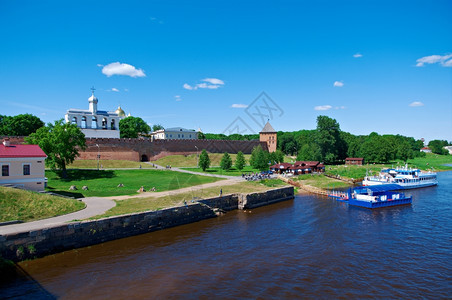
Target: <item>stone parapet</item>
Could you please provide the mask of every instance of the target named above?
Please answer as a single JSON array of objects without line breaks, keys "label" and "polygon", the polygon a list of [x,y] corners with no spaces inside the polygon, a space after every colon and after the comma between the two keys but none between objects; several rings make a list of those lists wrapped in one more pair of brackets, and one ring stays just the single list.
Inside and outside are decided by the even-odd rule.
[{"label": "stone parapet", "polygon": [[201,200],[196,203],[184,206],[170,208],[157,211],[152,211],[112,217],[97,220],[77,222],[26,232],[12,234],[0,235],[0,257],[14,261],[21,261],[77,248],[84,247],[109,241],[141,234],[216,217],[218,210],[227,211],[238,209],[248,209],[294,198],[294,187],[285,187],[264,192],[245,195],[237,194],[227,195]]}]

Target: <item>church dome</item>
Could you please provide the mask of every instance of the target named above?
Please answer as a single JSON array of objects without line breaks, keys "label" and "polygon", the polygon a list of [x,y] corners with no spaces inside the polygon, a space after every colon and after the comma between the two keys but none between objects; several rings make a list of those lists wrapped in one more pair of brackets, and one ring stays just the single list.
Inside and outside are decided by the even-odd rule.
[{"label": "church dome", "polygon": [[123,109],[119,106],[118,105],[118,109],[114,112],[118,114],[118,116],[123,117],[125,116],[125,113]]},{"label": "church dome", "polygon": [[97,102],[98,101],[97,97],[94,96],[94,93],[87,99],[91,102]]}]

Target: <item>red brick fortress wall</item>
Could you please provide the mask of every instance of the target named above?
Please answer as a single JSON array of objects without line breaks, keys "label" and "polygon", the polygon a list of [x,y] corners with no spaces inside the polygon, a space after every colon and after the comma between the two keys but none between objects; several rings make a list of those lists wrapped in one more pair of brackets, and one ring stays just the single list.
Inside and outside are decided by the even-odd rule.
[{"label": "red brick fortress wall", "polygon": [[[87,138],[86,143],[87,147],[85,151],[80,152],[80,156],[76,159],[86,159],[93,160],[97,159],[97,154],[101,155],[100,159],[105,160],[129,160],[133,161],[150,160],[156,160],[164,156],[180,154],[182,155],[199,153],[204,149],[211,153],[236,153],[241,151],[245,154],[250,154],[255,146],[261,145],[264,150],[268,151],[267,143],[256,141],[239,141],[217,140],[157,140],[153,141],[146,139],[134,139],[92,138]],[[24,137],[9,137],[11,144],[24,144]]]},{"label": "red brick fortress wall", "polygon": [[108,160],[131,160],[135,161],[148,160],[155,160],[168,155],[183,154],[191,154],[199,152],[205,149],[211,153],[236,153],[241,151],[245,154],[250,154],[255,146],[261,145],[264,150],[267,150],[267,144],[256,141],[238,141],[216,140],[158,140],[154,141],[143,139],[118,139],[96,138],[86,138],[87,149],[81,153],[79,159],[96,159],[99,152],[101,159]]}]

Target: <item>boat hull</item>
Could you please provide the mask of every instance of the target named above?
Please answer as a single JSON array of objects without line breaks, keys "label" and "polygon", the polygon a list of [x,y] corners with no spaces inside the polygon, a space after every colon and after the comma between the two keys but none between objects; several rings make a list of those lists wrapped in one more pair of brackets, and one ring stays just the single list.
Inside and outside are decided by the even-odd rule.
[{"label": "boat hull", "polygon": [[363,186],[370,186],[381,185],[390,183],[394,183],[399,185],[406,189],[424,188],[425,187],[435,186],[439,183],[436,182],[438,181],[413,183],[395,182],[380,181],[370,180],[364,180],[362,183]]},{"label": "boat hull", "polygon": [[412,197],[410,196],[411,197],[407,197],[400,199],[393,200],[379,201],[373,202],[357,200],[358,199],[349,199],[348,201],[349,205],[357,206],[372,209],[379,208],[396,206],[403,205],[408,205],[412,203]]}]

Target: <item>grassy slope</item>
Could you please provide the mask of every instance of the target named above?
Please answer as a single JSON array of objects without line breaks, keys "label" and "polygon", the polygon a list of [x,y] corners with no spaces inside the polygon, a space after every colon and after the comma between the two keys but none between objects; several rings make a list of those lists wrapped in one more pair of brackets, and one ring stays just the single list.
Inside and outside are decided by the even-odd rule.
[{"label": "grassy slope", "polygon": [[56,216],[73,212],[85,208],[85,203],[71,199],[67,199],[23,190],[4,187],[0,187],[0,222],[15,220],[30,221]]},{"label": "grassy slope", "polygon": [[[190,203],[193,198],[206,198],[218,196],[220,188],[216,187],[208,188],[169,196],[159,197],[135,198],[116,201],[116,206],[97,218],[106,217],[125,214],[153,210],[157,210],[174,206],[183,205],[184,200]],[[281,180],[273,180],[272,181],[254,182],[241,182],[237,184],[221,187],[223,191],[223,195],[234,193],[247,193],[263,191],[286,185]]]},{"label": "grassy slope", "polygon": [[[46,171],[46,177],[48,177],[48,186],[47,190],[62,194],[71,195],[76,197],[129,195],[136,194],[138,189],[142,186],[147,190],[154,187],[159,191],[172,190],[190,186],[213,182],[220,180],[220,178],[209,177],[164,170],[141,170],[68,170],[68,179],[60,179],[53,171]],[[71,184],[77,187],[78,191],[68,191]],[[84,185],[88,186],[88,191],[81,190]],[[117,187],[121,182],[125,187]]]},{"label": "grassy slope", "polygon": [[[195,153],[190,155],[172,155],[164,157],[156,161],[152,162],[162,166],[170,165],[173,167],[197,167],[197,157]],[[209,153],[209,157],[211,161],[211,166],[219,166],[221,159],[224,155],[221,153]],[[237,154],[230,154],[230,155],[234,165]],[[245,153],[245,158],[247,162],[251,156]]]},{"label": "grassy slope", "polygon": [[[133,161],[119,160],[101,160],[99,164],[103,169],[126,168],[140,168],[140,164],[142,168],[152,168],[152,166],[148,164]],[[67,167],[73,169],[97,169],[97,160],[77,160]]]},{"label": "grassy slope", "polygon": [[219,167],[212,167],[208,169],[207,168],[205,172],[200,168],[184,168],[182,169],[189,170],[195,172],[196,172],[221,175],[236,176],[241,176],[243,173],[258,172],[260,171],[257,169],[255,169],[250,166],[246,166],[242,171],[238,170],[234,167],[227,171],[222,169]]},{"label": "grassy slope", "polygon": [[311,176],[310,174],[303,174],[305,175],[300,175],[292,178],[295,180],[299,180],[302,184],[311,186],[324,189],[333,189],[347,187],[351,185],[347,183],[342,181],[330,178],[323,175],[315,175]]},{"label": "grassy slope", "polygon": [[416,158],[408,160],[409,166],[411,166],[419,168],[425,170],[429,169],[433,167],[435,171],[441,171],[452,170],[452,167],[448,166],[443,166],[446,164],[452,164],[452,155],[440,155],[429,153],[427,153],[425,158]]}]

